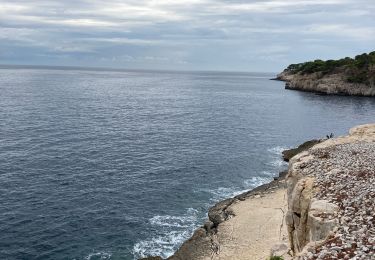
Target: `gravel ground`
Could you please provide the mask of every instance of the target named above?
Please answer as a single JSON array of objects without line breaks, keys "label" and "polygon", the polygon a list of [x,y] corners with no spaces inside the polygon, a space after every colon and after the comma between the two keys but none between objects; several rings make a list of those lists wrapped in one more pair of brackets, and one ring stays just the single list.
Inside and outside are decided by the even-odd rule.
[{"label": "gravel ground", "polygon": [[338,218],[339,222],[339,228],[324,244],[317,247],[313,252],[310,252],[301,259],[375,259],[375,143],[360,142],[343,144],[327,148],[315,149],[311,151],[315,158],[303,170],[306,174],[316,177],[315,186],[320,191],[313,195],[315,198],[326,200],[339,206],[339,211],[336,216],[329,215],[321,216],[328,218]]}]

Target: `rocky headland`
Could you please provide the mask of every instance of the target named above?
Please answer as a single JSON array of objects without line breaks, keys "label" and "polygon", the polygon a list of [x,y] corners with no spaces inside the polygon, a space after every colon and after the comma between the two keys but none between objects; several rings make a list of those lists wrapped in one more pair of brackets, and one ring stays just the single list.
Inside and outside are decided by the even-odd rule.
[{"label": "rocky headland", "polygon": [[357,55],[354,59],[348,57],[340,60],[328,60],[326,61],[318,60],[302,63],[289,65],[283,72],[277,75],[276,80],[286,81],[285,88],[287,89],[318,93],[322,94],[337,95],[370,96],[375,96],[375,51],[368,54]]},{"label": "rocky headland", "polygon": [[375,259],[375,124],[359,126],[351,129],[349,135],[310,142],[289,154],[289,168],[272,182],[240,195],[220,202],[209,210],[207,222],[194,233],[169,260],[206,260],[210,259],[233,260],[266,260],[273,256],[277,259],[359,259],[370,260]]}]

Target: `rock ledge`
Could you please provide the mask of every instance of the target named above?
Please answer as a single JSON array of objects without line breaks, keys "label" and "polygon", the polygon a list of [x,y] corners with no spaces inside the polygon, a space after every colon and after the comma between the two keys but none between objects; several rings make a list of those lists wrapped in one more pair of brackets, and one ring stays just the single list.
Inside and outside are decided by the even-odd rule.
[{"label": "rock ledge", "polygon": [[345,80],[345,73],[338,73],[326,75],[322,75],[321,73],[303,74],[299,73],[295,74],[285,71],[277,75],[277,80],[286,81],[285,89],[303,91],[308,92],[312,92],[325,95],[341,95],[364,96],[375,96],[375,85],[370,86],[360,83],[350,83]]},{"label": "rock ledge", "polygon": [[359,126],[351,129],[348,136],[330,139],[314,146],[310,149],[293,157],[290,162],[287,179],[288,191],[288,211],[286,216],[290,245],[296,259],[374,259],[375,253],[375,130],[375,124]]}]

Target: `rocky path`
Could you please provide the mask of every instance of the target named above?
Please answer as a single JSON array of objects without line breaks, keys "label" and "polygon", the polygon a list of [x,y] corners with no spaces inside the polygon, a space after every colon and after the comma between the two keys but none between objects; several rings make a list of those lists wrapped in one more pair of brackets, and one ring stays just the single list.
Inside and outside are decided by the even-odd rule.
[{"label": "rocky path", "polygon": [[209,210],[209,221],[201,228],[197,229],[193,236],[181,246],[181,248],[168,260],[264,260],[269,258],[272,246],[276,244],[283,253],[287,253],[288,249],[287,243],[287,231],[285,223],[285,215],[287,208],[287,202],[285,180],[283,177],[233,198],[220,202]]},{"label": "rocky path", "polygon": [[270,257],[270,249],[272,245],[283,241],[287,243],[287,234],[284,222],[284,217],[287,205],[285,189],[278,189],[265,194],[254,196],[238,203],[231,204],[230,209],[234,216],[226,221],[219,225],[215,239],[218,249],[215,253],[204,259],[230,260],[234,259],[241,260],[246,260],[250,259],[257,260],[264,260]]}]

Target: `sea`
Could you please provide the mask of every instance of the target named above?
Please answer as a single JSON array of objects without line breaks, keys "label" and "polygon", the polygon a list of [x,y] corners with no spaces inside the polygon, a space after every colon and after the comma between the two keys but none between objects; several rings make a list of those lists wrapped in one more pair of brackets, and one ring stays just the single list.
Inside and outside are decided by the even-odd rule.
[{"label": "sea", "polygon": [[375,98],[330,96],[286,90],[282,82],[269,80],[275,73],[194,72],[105,70],[84,68],[12,67],[2,66],[0,70],[0,259],[9,260],[49,259],[54,260],[132,260],[151,255],[170,256],[207,218],[208,209],[219,201],[241,193],[269,181],[288,165],[281,160],[281,151],[310,139],[323,138],[332,133],[336,136],[346,134],[353,125],[375,122]]}]

